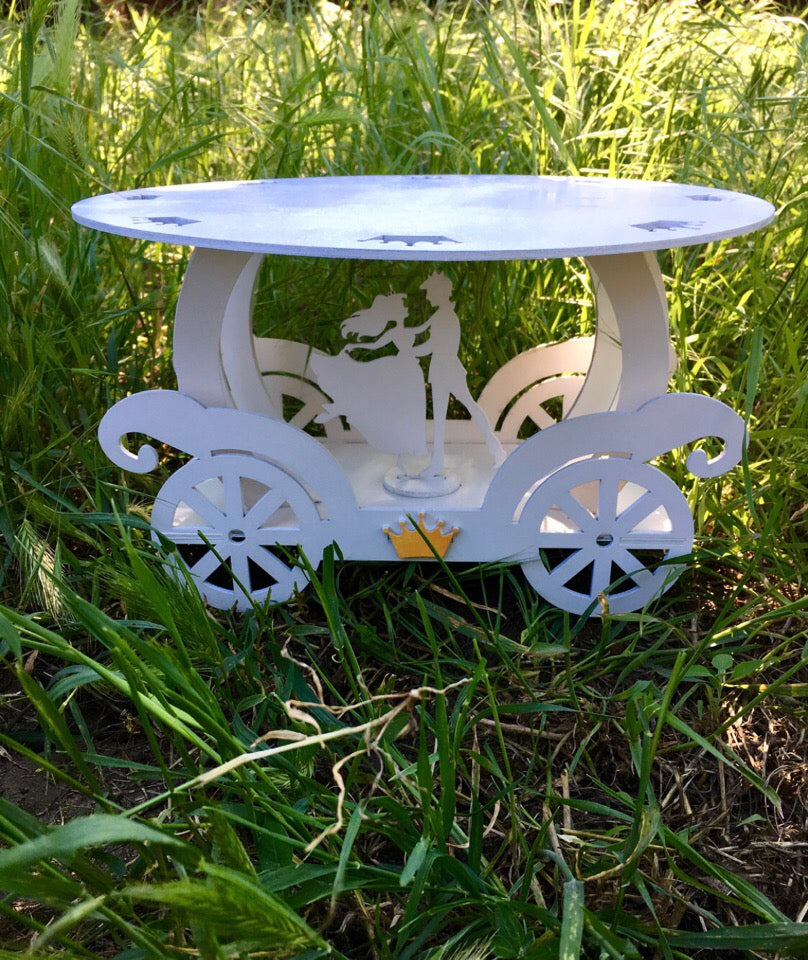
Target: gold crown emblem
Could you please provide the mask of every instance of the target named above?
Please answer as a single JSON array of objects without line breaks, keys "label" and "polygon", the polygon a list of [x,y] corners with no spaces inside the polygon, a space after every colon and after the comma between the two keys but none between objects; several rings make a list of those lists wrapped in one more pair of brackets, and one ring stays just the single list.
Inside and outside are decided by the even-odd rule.
[{"label": "gold crown emblem", "polygon": [[398,556],[403,559],[427,559],[435,557],[426,541],[432,546],[439,557],[444,557],[452,540],[458,532],[458,527],[453,528],[450,532],[443,532],[440,528],[444,525],[444,521],[438,521],[433,529],[427,530],[424,521],[424,513],[418,513],[418,524],[411,530],[404,521],[399,521],[401,533],[395,533],[388,527],[383,528],[393,545]]}]

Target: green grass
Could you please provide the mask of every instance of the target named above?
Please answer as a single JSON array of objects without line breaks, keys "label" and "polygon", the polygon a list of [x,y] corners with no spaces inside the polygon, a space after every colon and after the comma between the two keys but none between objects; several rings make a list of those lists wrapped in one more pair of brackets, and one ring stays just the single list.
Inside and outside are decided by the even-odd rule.
[{"label": "green grass", "polygon": [[[107,18],[72,1],[31,0],[0,23],[0,357],[2,464],[0,471],[0,677],[0,956],[92,958],[375,957],[385,960],[808,956],[805,732],[808,407],[807,338],[808,27],[764,4],[452,3],[336,6],[216,4],[162,16],[114,7]],[[188,251],[94,234],[69,220],[70,203],[103,190],[204,179],[333,174],[508,171],[674,179],[752,192],[776,203],[777,222],[753,236],[661,255],[679,364],[673,387],[720,397],[750,423],[747,463],[717,482],[694,482],[676,459],[666,464],[694,506],[698,537],[692,565],[674,588],[646,611],[585,623],[542,604],[514,567],[366,566],[326,556],[307,591],[283,608],[212,616],[193,592],[169,577],[148,534],[148,510],[162,477],[124,475],[105,460],[94,439],[99,417],[119,398],[149,386],[171,387],[170,322]],[[592,328],[591,292],[581,264],[453,265],[474,389],[520,349]],[[339,319],[392,275],[403,290],[417,279],[413,266],[279,260],[265,263],[256,300],[256,325],[329,347]]]}]

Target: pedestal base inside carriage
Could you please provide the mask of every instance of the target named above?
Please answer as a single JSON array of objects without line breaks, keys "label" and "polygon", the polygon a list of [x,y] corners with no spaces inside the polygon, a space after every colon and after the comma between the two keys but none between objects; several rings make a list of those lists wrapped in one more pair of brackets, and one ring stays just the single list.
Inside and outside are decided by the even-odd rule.
[{"label": "pedestal base inside carriage", "polygon": [[383,480],[383,485],[386,491],[395,496],[405,497],[409,500],[429,500],[437,498],[442,498],[455,492],[461,487],[461,479],[448,468],[444,467],[440,472],[430,472],[428,466],[424,470],[413,474],[397,465],[385,473]]},{"label": "pedestal base inside carriage", "polygon": [[[445,474],[453,480],[444,494],[437,484],[431,497],[425,487],[423,494],[414,495],[391,490],[384,479],[397,471],[395,456],[378,452],[363,442],[326,441],[321,443],[336,460],[351,485],[360,508],[379,508],[396,509],[409,513],[432,510],[470,510],[479,509],[497,469],[483,442],[450,442],[445,445]],[[407,458],[407,466],[414,475],[428,464],[428,458]],[[508,454],[519,445],[514,443],[505,445],[505,450]]]}]

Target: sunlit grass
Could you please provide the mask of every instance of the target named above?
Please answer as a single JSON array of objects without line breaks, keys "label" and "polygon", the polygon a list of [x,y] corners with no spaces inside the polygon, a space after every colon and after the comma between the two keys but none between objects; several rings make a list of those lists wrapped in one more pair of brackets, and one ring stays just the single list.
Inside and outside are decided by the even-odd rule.
[{"label": "sunlit grass", "polygon": [[[765,4],[622,3],[358,4],[210,4],[171,15],[32,0],[0,25],[0,384],[3,686],[0,746],[9,753],[0,794],[0,955],[143,958],[336,956],[404,960],[600,957],[804,956],[806,809],[804,743],[808,420],[806,222],[808,135],[807,26]],[[748,461],[718,482],[694,482],[677,460],[667,465],[686,491],[698,524],[695,560],[676,586],[649,610],[586,624],[542,604],[516,569],[463,569],[423,564],[370,567],[327,557],[304,595],[278,610],[211,616],[193,592],[170,577],[148,535],[148,509],[161,478],[123,476],[100,453],[94,434],[102,413],[128,392],[174,384],[170,353],[171,320],[187,251],[94,234],[71,223],[70,203],[105,190],[202,179],[436,172],[572,173],[689,181],[759,194],[778,206],[777,222],[755,235],[661,255],[679,364],[672,386],[719,397],[749,422]],[[582,263],[451,265],[474,388],[520,349],[592,329],[591,291]],[[380,283],[415,284],[413,266],[274,259],[265,264],[256,298],[256,327],[330,346],[339,321]],[[14,789],[18,776],[56,791],[56,807],[43,814]],[[258,762],[242,763],[245,751],[286,746]]]}]

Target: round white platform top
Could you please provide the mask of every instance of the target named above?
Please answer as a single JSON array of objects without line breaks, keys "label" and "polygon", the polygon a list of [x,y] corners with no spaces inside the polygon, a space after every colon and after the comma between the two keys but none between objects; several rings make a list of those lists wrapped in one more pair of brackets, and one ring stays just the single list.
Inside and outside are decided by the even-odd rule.
[{"label": "round white platform top", "polygon": [[226,250],[302,256],[389,260],[457,261],[521,259],[615,254],[693,245],[742,234],[763,227],[773,219],[774,207],[763,199],[724,190],[694,185],[631,180],[500,175],[334,177],[203,183],[123,191],[82,200],[71,208],[76,222],[109,233],[157,241]]}]

